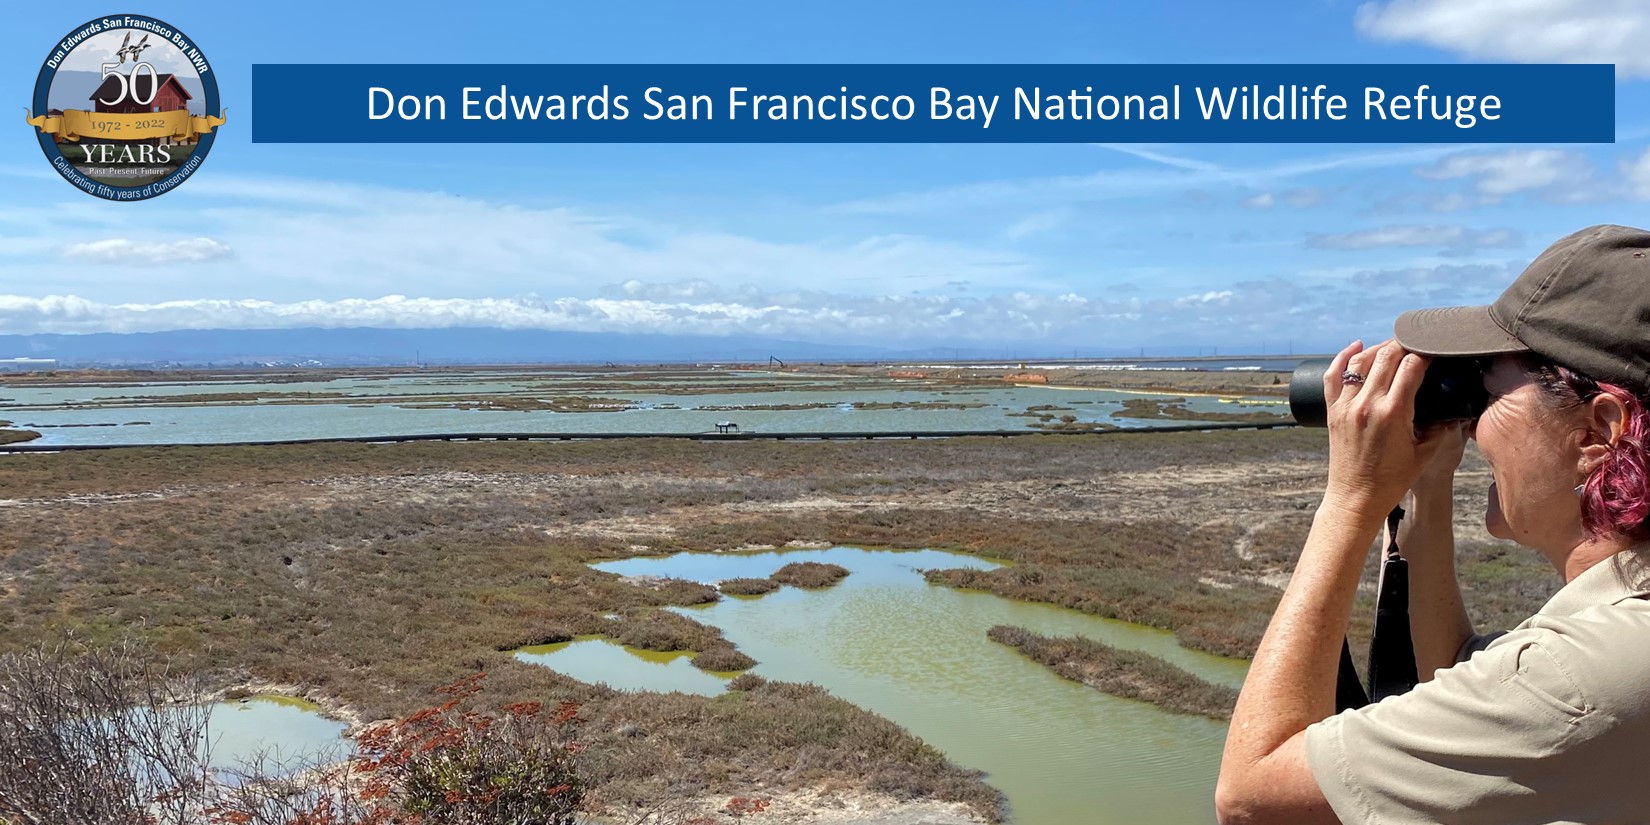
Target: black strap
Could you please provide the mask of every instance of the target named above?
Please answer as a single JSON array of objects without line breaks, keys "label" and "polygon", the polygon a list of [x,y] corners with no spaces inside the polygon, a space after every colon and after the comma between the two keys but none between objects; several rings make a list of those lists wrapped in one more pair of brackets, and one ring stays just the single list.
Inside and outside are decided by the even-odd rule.
[{"label": "black strap", "polygon": [[1405,513],[1400,506],[1388,516],[1388,543],[1383,564],[1377,600],[1377,610],[1370,650],[1369,668],[1370,694],[1374,701],[1408,692],[1418,683],[1418,675],[1410,623],[1407,563],[1400,555],[1397,540],[1398,526]]},{"label": "black strap", "polygon": [[1370,703],[1369,699],[1360,681],[1347,641],[1343,639],[1336,688],[1336,712],[1360,708]]},{"label": "black strap", "polygon": [[1369,667],[1369,691],[1365,691],[1353,662],[1348,643],[1343,640],[1336,685],[1336,712],[1358,708],[1390,696],[1402,694],[1413,688],[1418,678],[1409,618],[1407,563],[1400,555],[1397,540],[1398,527],[1405,513],[1399,506],[1387,518],[1387,540],[1378,592],[1376,620],[1370,646]]}]

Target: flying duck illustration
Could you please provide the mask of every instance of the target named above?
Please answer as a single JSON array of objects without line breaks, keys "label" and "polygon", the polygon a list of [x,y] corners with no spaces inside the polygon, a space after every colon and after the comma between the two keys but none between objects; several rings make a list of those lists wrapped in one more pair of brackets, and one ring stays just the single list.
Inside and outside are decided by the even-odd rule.
[{"label": "flying duck illustration", "polygon": [[138,62],[141,52],[149,48],[147,42],[149,35],[145,34],[136,45],[130,44],[130,32],[127,32],[123,41],[122,47],[114,53],[119,59],[119,63],[124,63],[129,56],[133,63]]}]

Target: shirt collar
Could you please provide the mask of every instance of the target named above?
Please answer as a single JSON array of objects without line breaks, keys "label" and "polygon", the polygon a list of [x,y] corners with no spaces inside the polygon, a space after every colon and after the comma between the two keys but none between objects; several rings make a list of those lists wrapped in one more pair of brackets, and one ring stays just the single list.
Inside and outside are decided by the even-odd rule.
[{"label": "shirt collar", "polygon": [[1615,604],[1627,599],[1650,595],[1650,568],[1639,554],[1647,548],[1635,548],[1619,553],[1588,568],[1562,588],[1538,611],[1538,615],[1557,617],[1572,616],[1592,606]]}]

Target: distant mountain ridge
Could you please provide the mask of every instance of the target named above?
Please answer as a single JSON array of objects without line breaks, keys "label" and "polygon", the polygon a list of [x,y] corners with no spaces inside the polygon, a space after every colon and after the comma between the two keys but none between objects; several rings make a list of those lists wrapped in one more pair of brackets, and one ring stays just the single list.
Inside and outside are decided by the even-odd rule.
[{"label": "distant mountain ridge", "polygon": [[956,356],[957,349],[896,351],[876,346],[813,343],[751,336],[716,337],[655,334],[596,333],[483,328],[395,329],[367,328],[305,328],[248,330],[186,330],[138,333],[0,335],[0,357],[56,358],[63,366],[173,364],[185,365],[292,364],[314,361],[336,366],[361,365],[503,363],[553,363],[753,361],[766,362],[771,355],[781,359],[864,360],[893,357]]},{"label": "distant mountain ridge", "polygon": [[[89,110],[93,108],[90,98],[103,82],[103,77],[98,72],[80,71],[60,71],[54,75],[49,96],[49,107],[62,110],[75,109]],[[192,97],[188,108],[197,115],[204,112],[204,88],[197,78],[178,76],[179,81]],[[45,112],[35,112],[39,115]]]}]

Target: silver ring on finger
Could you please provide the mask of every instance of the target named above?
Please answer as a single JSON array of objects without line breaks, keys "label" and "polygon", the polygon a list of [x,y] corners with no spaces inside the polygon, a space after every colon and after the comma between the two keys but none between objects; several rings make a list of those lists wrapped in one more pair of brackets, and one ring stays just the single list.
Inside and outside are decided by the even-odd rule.
[{"label": "silver ring on finger", "polygon": [[1366,378],[1363,374],[1349,369],[1343,372],[1340,377],[1342,385],[1361,385],[1365,382]]}]

